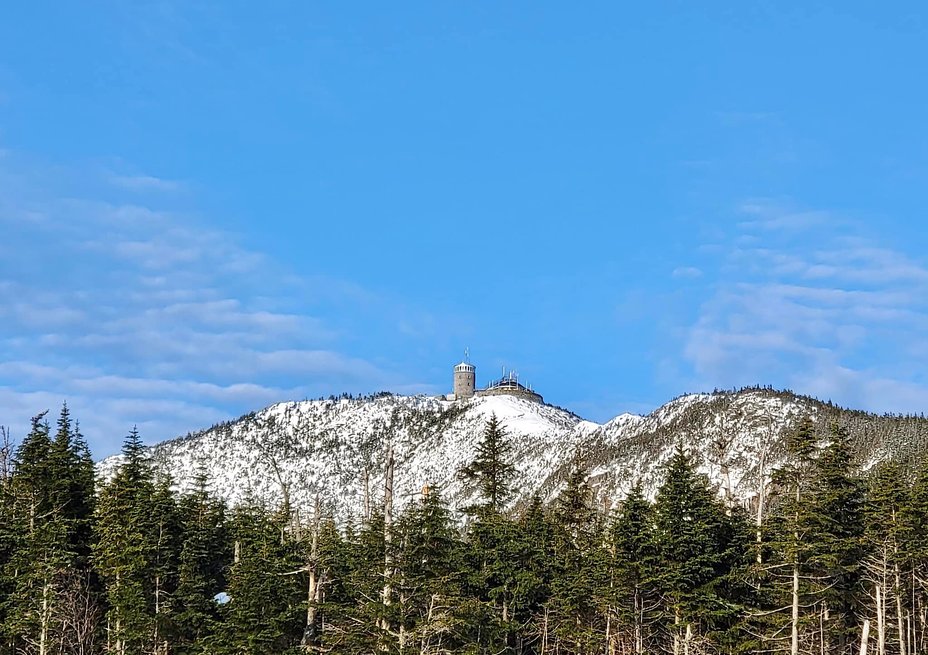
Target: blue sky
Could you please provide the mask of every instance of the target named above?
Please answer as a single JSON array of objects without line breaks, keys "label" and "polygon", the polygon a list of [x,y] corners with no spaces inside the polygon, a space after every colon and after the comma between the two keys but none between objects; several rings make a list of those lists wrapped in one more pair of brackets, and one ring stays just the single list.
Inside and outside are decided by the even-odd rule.
[{"label": "blue sky", "polygon": [[483,384],[507,365],[554,403],[601,422],[623,411],[647,412],[679,393],[767,383],[877,412],[922,412],[928,404],[928,238],[924,217],[928,172],[927,11],[921,3],[581,3],[424,2],[420,3],[36,2],[9,7],[0,26],[0,422],[21,437],[32,415],[67,400],[98,456],[113,452],[134,423],[148,441],[161,440],[286,399],[389,390],[406,393],[448,392],[451,367],[468,347]]}]

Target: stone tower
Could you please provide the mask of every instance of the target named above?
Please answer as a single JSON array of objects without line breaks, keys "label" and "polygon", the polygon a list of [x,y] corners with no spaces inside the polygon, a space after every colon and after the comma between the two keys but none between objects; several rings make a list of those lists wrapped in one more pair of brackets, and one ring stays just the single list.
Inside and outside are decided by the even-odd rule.
[{"label": "stone tower", "polygon": [[456,399],[461,399],[473,397],[475,392],[475,366],[465,360],[454,367],[454,371],[453,392]]}]

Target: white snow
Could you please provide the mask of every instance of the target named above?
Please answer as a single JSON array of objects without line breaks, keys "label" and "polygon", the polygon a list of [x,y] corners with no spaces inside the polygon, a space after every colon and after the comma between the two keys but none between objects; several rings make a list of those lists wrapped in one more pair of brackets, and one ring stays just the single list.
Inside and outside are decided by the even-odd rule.
[{"label": "white snow", "polygon": [[[560,409],[511,396],[478,397],[457,403],[441,397],[385,395],[362,400],[282,402],[239,420],[192,436],[155,445],[149,451],[157,467],[170,473],[178,490],[188,488],[199,467],[205,469],[213,490],[232,504],[251,501],[269,505],[278,505],[286,490],[294,506],[309,508],[317,495],[340,521],[360,517],[364,503],[364,480],[367,473],[372,503],[381,497],[385,448],[392,444],[396,459],[395,498],[400,507],[418,496],[425,485],[444,493],[453,507],[463,507],[475,500],[457,474],[471,460],[487,419],[495,413],[511,439],[520,501],[537,492],[546,500],[558,492],[566,472],[578,455],[589,471],[590,480],[604,505],[615,504],[639,480],[647,494],[653,495],[660,483],[662,468],[679,444],[699,458],[700,468],[724,493],[730,484],[733,496],[747,500],[754,495],[761,473],[767,476],[779,459],[775,443],[805,415],[815,415],[818,404],[791,395],[760,391],[681,396],[646,416],[623,414],[600,426]],[[109,476],[121,459],[115,456],[99,463],[100,475]],[[765,472],[757,470],[761,452],[767,449]]]}]

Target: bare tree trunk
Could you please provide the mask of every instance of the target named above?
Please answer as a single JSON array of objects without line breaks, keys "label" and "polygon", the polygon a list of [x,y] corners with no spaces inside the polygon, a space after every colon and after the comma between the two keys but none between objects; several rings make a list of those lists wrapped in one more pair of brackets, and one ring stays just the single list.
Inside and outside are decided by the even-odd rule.
[{"label": "bare tree trunk", "polygon": [[13,468],[13,461],[14,445],[8,428],[4,426],[0,426],[0,482],[8,480],[11,476]]},{"label": "bare tree trunk", "polygon": [[757,564],[762,564],[762,529],[765,506],[766,490],[766,473],[765,469],[766,455],[766,444],[761,453],[759,467],[758,501],[756,519],[756,547],[757,545],[756,560]]},{"label": "bare tree trunk", "polygon": [[320,588],[318,572],[318,546],[320,511],[320,501],[317,493],[315,498],[313,522],[311,528],[311,541],[308,567],[307,606],[306,621],[301,646],[305,649],[309,650],[316,644],[318,632],[316,628],[318,608],[320,597]]},{"label": "bare tree trunk", "polygon": [[869,638],[870,626],[870,622],[869,618],[865,618],[863,624],[861,638],[860,651],[860,655],[867,655]]},{"label": "bare tree trunk", "polygon": [[791,655],[798,655],[799,651],[799,573],[798,556],[793,564],[792,579],[792,600],[791,623],[791,644],[790,651]]},{"label": "bare tree trunk", "polygon": [[[121,633],[121,620],[118,611],[115,618],[115,633],[116,637],[115,642],[115,651],[120,655],[125,655],[125,645]],[[116,589],[118,589],[120,585],[120,574],[117,569],[116,576]]]},{"label": "bare tree trunk", "polygon": [[[391,606],[392,598],[392,587],[391,583],[393,571],[392,535],[394,456],[393,449],[391,445],[387,450],[384,489],[384,506],[383,510],[384,520],[384,545],[385,549],[384,564],[384,584],[382,592],[382,602],[385,607]],[[382,620],[381,628],[385,633],[389,628],[389,621],[385,616]]]},{"label": "bare tree trunk", "polygon": [[906,655],[906,632],[904,626],[904,620],[903,616],[901,578],[898,562],[897,559],[894,564],[894,590],[898,637],[899,641],[899,655]]},{"label": "bare tree trunk", "polygon": [[681,632],[680,634],[681,617],[679,607],[675,608],[673,640],[673,655],[680,655],[681,649]]},{"label": "bare tree trunk", "polygon": [[[407,636],[405,626],[406,625],[400,624],[398,632],[398,640],[400,653],[404,653],[407,641]],[[399,596],[399,602],[401,615],[405,617],[405,613],[407,605],[407,600],[405,593],[401,592]]]},{"label": "bare tree trunk", "polygon": [[877,614],[877,635],[878,655],[885,655],[885,595],[881,585],[877,584],[875,591],[875,595]]},{"label": "bare tree trunk", "polygon": [[542,639],[542,647],[541,651],[542,655],[547,654],[548,644],[548,622],[549,612],[547,607],[545,607],[544,614],[543,628]]},{"label": "bare tree trunk", "polygon": [[38,655],[47,655],[48,651],[48,641],[50,610],[50,583],[47,575],[43,582],[42,595],[42,605],[40,623],[40,635],[39,633]]},{"label": "bare tree trunk", "polygon": [[[155,651],[157,654],[158,650],[157,645],[159,641],[159,618],[161,611],[160,597],[161,595],[161,575],[155,575],[154,595],[155,603],[155,615],[153,641],[155,645]],[[160,541],[160,532],[159,534],[159,543]]]},{"label": "bare tree trunk", "polygon": [[606,617],[606,625],[605,636],[607,647],[607,651],[608,655],[614,655],[615,651],[614,639],[611,633],[611,620],[612,610],[611,612],[611,606],[607,608]]},{"label": "bare tree trunk", "polygon": [[363,510],[364,512],[363,521],[366,526],[369,523],[371,518],[371,509],[370,486],[370,472],[368,468],[365,468],[363,477],[364,499],[364,506]]}]

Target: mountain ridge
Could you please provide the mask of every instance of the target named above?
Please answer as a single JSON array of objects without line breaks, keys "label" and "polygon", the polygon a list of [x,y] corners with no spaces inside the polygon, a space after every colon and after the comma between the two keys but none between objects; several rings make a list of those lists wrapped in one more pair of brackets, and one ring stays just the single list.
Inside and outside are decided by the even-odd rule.
[{"label": "mountain ridge", "polygon": [[[328,512],[344,521],[357,518],[376,500],[383,483],[383,454],[388,443],[396,452],[396,501],[401,508],[427,486],[443,490],[452,508],[460,509],[475,499],[456,474],[469,461],[488,417],[495,414],[510,437],[517,474],[514,506],[537,494],[548,501],[556,494],[572,466],[583,466],[602,506],[613,507],[637,481],[652,496],[659,484],[662,467],[678,443],[697,456],[701,471],[733,502],[749,503],[782,457],[784,437],[808,416],[824,437],[834,422],[847,430],[862,471],[887,458],[911,465],[923,459],[928,438],[928,422],[921,416],[878,415],[842,408],[810,397],[763,387],[751,387],[738,390],[680,395],[646,415],[621,414],[600,425],[556,406],[510,396],[493,396],[454,401],[441,397],[396,395],[382,392],[368,396],[281,402],[223,423],[148,447],[155,468],[170,474],[177,488],[186,489],[200,471],[206,474],[214,492],[232,504],[247,502],[271,505],[285,501],[308,509],[318,496]],[[121,459],[115,455],[97,464],[101,476],[108,477]]]}]

